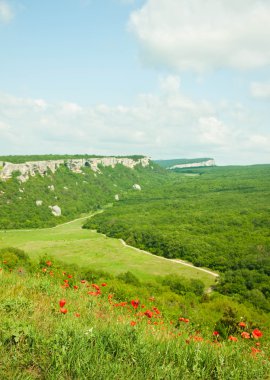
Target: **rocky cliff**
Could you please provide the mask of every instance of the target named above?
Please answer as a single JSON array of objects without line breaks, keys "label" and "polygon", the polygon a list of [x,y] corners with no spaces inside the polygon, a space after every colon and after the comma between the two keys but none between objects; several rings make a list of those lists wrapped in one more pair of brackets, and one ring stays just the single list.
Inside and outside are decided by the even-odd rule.
[{"label": "rocky cliff", "polygon": [[2,167],[0,166],[0,180],[6,180],[12,177],[13,173],[18,172],[19,175],[16,177],[22,182],[26,182],[30,176],[35,176],[37,173],[43,176],[50,172],[54,173],[61,165],[65,165],[72,171],[77,173],[81,173],[83,167],[89,167],[95,172],[100,172],[100,167],[106,167],[110,166],[114,168],[118,163],[126,167],[133,169],[137,165],[141,165],[145,167],[149,165],[149,157],[144,157],[136,160],[126,157],[103,157],[101,158],[77,159],[58,160],[42,161],[35,161],[27,162],[20,164],[15,164],[8,162],[3,162]]},{"label": "rocky cliff", "polygon": [[167,169],[175,169],[180,168],[178,169],[186,168],[203,167],[208,167],[215,166],[215,161],[213,159],[209,159],[209,160],[198,162],[189,163],[183,164],[177,164],[170,167]]}]

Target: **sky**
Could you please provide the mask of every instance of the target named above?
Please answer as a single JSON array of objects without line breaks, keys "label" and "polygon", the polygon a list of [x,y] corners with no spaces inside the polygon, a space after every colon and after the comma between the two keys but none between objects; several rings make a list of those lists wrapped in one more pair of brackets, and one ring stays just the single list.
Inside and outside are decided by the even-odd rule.
[{"label": "sky", "polygon": [[76,154],[120,155],[143,154],[155,159],[213,157],[218,165],[270,163],[270,0],[264,0],[4,0],[0,0],[0,155],[19,154]]}]

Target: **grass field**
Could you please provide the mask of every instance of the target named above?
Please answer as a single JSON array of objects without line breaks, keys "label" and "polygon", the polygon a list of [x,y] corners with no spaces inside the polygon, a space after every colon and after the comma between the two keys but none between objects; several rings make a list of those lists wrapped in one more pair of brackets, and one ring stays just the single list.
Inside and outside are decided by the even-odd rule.
[{"label": "grass field", "polygon": [[168,261],[156,256],[148,255],[125,246],[117,239],[109,238],[94,231],[82,229],[83,220],[79,219],[53,228],[30,230],[18,230],[0,231],[0,248],[11,246],[23,249],[34,260],[45,254],[71,264],[76,264],[82,267],[91,267],[97,269],[106,271],[116,275],[125,272],[130,271],[142,280],[152,279],[156,276],[164,276],[170,274],[177,274],[183,277],[201,279],[207,288],[215,283],[215,277],[197,269]]}]

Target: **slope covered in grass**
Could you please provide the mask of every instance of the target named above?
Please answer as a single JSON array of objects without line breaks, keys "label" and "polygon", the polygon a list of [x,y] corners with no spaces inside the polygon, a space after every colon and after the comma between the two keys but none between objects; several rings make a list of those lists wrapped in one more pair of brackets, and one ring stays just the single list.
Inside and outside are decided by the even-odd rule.
[{"label": "slope covered in grass", "polygon": [[212,295],[206,302],[194,297],[178,295],[162,287],[156,288],[125,283],[121,279],[107,278],[104,274],[67,267],[47,258],[42,259],[38,266],[33,265],[22,252],[14,250],[1,251],[0,300],[0,316],[1,320],[0,341],[0,377],[4,379],[101,379],[139,379],[206,379],[221,380],[242,379],[266,379],[270,369],[269,354],[269,323],[266,316],[232,302],[224,297],[216,298]]}]

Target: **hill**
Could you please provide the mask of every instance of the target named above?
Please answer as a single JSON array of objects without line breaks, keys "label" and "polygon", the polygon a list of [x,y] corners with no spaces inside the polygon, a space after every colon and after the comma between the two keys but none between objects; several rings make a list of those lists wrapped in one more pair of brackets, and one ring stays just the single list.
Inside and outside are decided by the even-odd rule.
[{"label": "hill", "polygon": [[145,188],[156,186],[166,178],[166,173],[155,164],[150,162],[148,158],[138,156],[134,157],[72,158],[65,158],[46,161],[47,156],[40,156],[38,161],[27,161],[28,157],[19,157],[18,161],[25,161],[20,163],[9,163],[5,161],[0,172],[0,229],[21,228],[34,228],[52,226],[75,218],[92,210],[96,210],[109,203],[115,202],[122,198],[125,194],[135,192]]},{"label": "hill", "polygon": [[192,159],[180,159],[160,160],[155,160],[154,162],[166,169],[174,170],[175,169],[180,169],[189,168],[211,166],[215,166],[215,163],[213,158],[196,158]]}]

